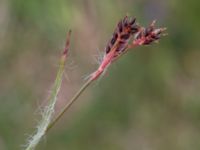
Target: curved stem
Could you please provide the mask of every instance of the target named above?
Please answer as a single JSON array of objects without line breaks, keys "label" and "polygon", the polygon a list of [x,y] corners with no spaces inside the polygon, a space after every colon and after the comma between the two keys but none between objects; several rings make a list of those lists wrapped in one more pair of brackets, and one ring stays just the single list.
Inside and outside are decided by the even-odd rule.
[{"label": "curved stem", "polygon": [[[51,122],[47,128],[46,132],[48,132],[63,115],[70,107],[79,97],[92,82],[93,81],[94,81],[102,74],[104,69],[106,68],[113,57],[113,55],[114,53],[110,53],[110,58],[105,60],[108,60],[101,64],[103,65],[99,66],[101,67],[103,66],[103,70],[102,71],[98,69],[96,69],[98,70],[94,72],[93,76],[90,76],[92,77],[87,80],[87,81],[80,89],[71,99],[66,106],[62,109],[64,110],[61,110],[57,117]],[[132,45],[127,45],[126,49],[127,48],[132,48],[138,45],[134,45],[134,44]],[[125,52],[120,55],[120,56],[124,55],[127,51],[125,51]],[[113,47],[116,48],[116,46]],[[114,50],[112,51],[114,52]]]},{"label": "curved stem", "polygon": [[54,126],[63,115],[70,107],[79,97],[85,90],[94,80],[90,79],[87,80],[87,81],[79,90],[70,100],[60,112],[56,118],[51,122],[47,128],[46,133]]}]

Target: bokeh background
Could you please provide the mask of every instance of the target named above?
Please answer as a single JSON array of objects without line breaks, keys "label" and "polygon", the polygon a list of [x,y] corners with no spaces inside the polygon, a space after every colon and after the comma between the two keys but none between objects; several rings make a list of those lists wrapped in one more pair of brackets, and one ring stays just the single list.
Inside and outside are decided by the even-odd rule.
[{"label": "bokeh background", "polygon": [[141,25],[147,26],[154,19],[158,19],[158,26],[168,27],[168,36],[161,39],[160,43],[150,46],[140,47],[132,50],[111,66],[105,75],[88,89],[50,132],[37,148],[39,150],[95,150],[196,150],[200,150],[200,50],[199,41],[200,37],[199,0],[102,0],[96,1],[90,0],[0,0],[0,150],[21,150],[28,136],[32,134],[39,119],[41,109],[47,102],[47,98],[55,77],[60,55],[64,45],[66,33],[70,28],[73,32],[72,36],[71,49],[61,90],[56,108],[56,113],[80,87],[84,82],[84,78],[94,71],[98,65],[95,58],[100,57],[107,42],[110,38],[117,22],[128,13],[131,16],[136,16]]}]

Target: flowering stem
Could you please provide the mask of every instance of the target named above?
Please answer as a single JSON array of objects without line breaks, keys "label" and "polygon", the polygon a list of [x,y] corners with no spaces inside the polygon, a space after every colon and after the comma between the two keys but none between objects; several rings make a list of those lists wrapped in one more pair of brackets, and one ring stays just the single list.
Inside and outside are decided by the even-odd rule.
[{"label": "flowering stem", "polygon": [[[109,65],[111,62],[113,58],[114,53],[115,51],[113,50],[112,52],[107,55],[107,59],[104,59],[104,60],[99,67],[91,76],[87,81],[79,90],[71,99],[60,112],[56,118],[51,122],[47,128],[46,132],[48,132],[58,121],[63,115],[71,106],[79,97],[91,83],[97,79],[101,74],[102,76],[102,74]],[[136,44],[134,45],[128,45],[127,48],[132,48],[138,45],[136,45]],[[114,49],[117,47],[115,46],[112,48]],[[126,50],[123,54],[127,52]]]},{"label": "flowering stem", "polygon": [[48,132],[58,121],[63,115],[71,106],[79,97],[85,90],[94,80],[92,80],[91,78],[87,80],[87,81],[79,90],[71,99],[60,112],[56,118],[51,122],[47,128],[46,132]]}]

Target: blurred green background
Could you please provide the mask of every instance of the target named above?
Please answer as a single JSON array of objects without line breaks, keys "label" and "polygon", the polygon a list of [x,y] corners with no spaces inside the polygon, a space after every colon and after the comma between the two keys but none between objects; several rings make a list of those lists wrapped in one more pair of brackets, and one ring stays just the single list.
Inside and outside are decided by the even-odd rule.
[{"label": "blurred green background", "polygon": [[112,34],[117,22],[128,13],[131,16],[136,16],[141,25],[147,26],[154,19],[158,19],[158,26],[168,27],[168,36],[162,38],[159,44],[142,47],[132,50],[111,66],[104,76],[89,88],[48,134],[36,149],[41,150],[137,150],[200,150],[200,50],[199,41],[200,37],[199,0],[101,0],[97,1],[89,0],[0,0],[0,119],[0,150],[15,150],[22,149],[25,140],[32,134],[39,119],[41,108],[44,106],[55,77],[59,58],[64,45],[67,30],[72,29],[72,38],[70,54],[66,68],[66,72],[56,109],[56,113],[79,88],[84,82],[84,77],[93,72],[98,66],[94,57],[99,57]]}]

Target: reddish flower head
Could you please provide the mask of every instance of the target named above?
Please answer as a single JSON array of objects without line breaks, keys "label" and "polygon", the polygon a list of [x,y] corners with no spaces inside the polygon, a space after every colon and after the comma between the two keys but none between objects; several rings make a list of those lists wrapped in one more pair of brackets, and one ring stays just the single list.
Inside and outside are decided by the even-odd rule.
[{"label": "reddish flower head", "polygon": [[[102,62],[98,69],[92,74],[90,79],[93,80],[97,79],[106,69],[111,63],[124,53],[130,48],[137,46],[144,45],[148,45],[154,42],[159,40],[163,33],[166,29],[164,28],[155,28],[155,21],[152,22],[149,27],[145,28],[138,25],[135,18],[129,18],[125,15],[124,19],[119,22],[113,34],[111,39],[107,44],[106,48],[105,49],[105,54]],[[133,39],[131,43],[129,45],[129,40]]]}]

